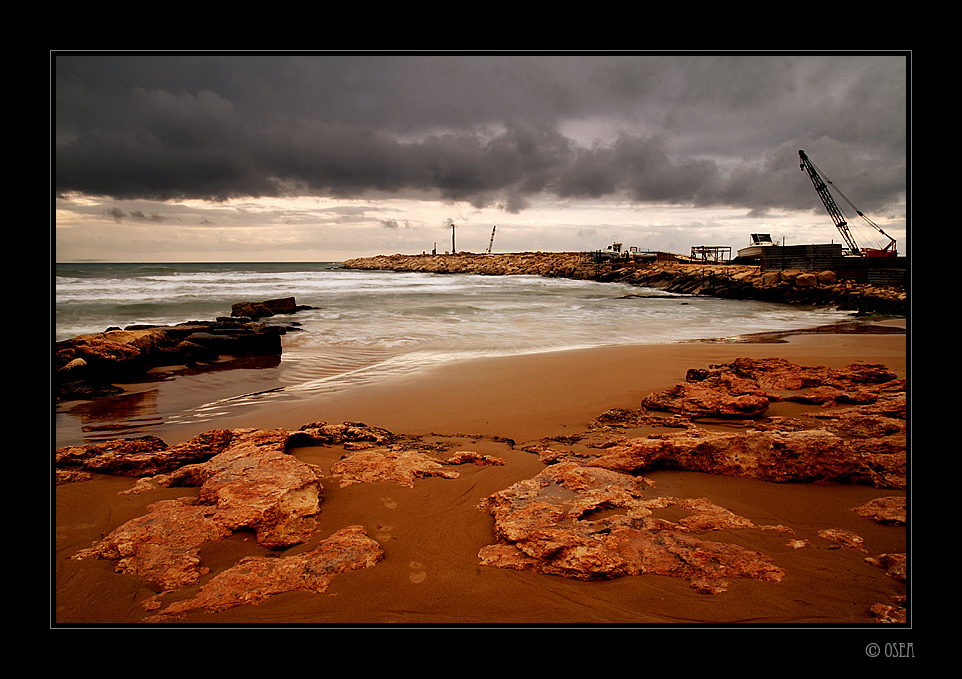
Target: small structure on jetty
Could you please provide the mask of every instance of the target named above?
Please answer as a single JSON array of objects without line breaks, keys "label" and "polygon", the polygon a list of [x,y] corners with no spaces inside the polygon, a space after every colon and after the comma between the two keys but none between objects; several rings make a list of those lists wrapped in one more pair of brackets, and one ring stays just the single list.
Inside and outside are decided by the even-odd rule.
[{"label": "small structure on jetty", "polygon": [[691,249],[691,258],[696,261],[717,263],[731,260],[731,246],[693,246]]}]

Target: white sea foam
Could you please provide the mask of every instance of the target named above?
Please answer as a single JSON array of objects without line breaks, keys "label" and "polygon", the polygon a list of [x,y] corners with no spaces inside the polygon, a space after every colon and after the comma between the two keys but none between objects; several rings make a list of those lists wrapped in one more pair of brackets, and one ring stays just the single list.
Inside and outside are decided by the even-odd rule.
[{"label": "white sea foam", "polygon": [[232,303],[293,296],[299,304],[318,307],[289,316],[277,316],[269,322],[296,323],[300,330],[285,337],[285,352],[302,359],[327,353],[351,365],[350,353],[357,353],[360,363],[412,354],[423,354],[435,360],[446,355],[500,355],[629,343],[655,343],[729,336],[754,332],[794,329],[843,320],[848,314],[829,309],[804,308],[771,303],[672,295],[617,284],[526,276],[493,276],[351,271],[330,264],[60,265],[56,282],[56,339],[135,324],[169,324],[229,316]]},{"label": "white sea foam", "polygon": [[[297,329],[284,335],[281,364],[258,375],[249,389],[225,393],[215,378],[207,377],[198,388],[198,404],[185,411],[163,413],[166,420],[215,417],[229,409],[266,399],[336,390],[446,361],[613,345],[655,343],[726,337],[758,332],[797,329],[843,320],[850,315],[836,310],[669,294],[619,284],[524,276],[488,276],[344,270],[333,264],[118,264],[110,265],[58,265],[56,273],[56,339],[136,324],[171,324],[230,315],[232,303],[294,296],[298,304],[316,308],[270,319],[271,323],[294,324]],[[239,381],[226,379],[236,391]]]}]

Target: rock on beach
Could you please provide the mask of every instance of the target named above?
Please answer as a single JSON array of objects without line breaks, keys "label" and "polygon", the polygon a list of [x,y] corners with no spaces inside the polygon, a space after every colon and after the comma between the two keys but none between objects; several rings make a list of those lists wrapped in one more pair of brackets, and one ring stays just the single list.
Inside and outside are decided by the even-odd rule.
[{"label": "rock on beach", "polygon": [[260,302],[244,302],[233,305],[233,317],[223,317],[210,321],[187,321],[176,325],[156,326],[134,325],[123,328],[108,328],[104,332],[83,335],[55,343],[53,351],[54,382],[58,399],[65,400],[114,395],[123,390],[115,384],[144,380],[154,368],[169,366],[196,366],[213,363],[226,358],[279,356],[282,351],[281,337],[289,328],[284,325],[263,323],[255,319],[280,314],[291,314],[311,307],[300,305],[292,297]]},{"label": "rock on beach", "polygon": [[[688,379],[707,389],[697,395],[698,410],[688,406],[691,395],[667,389],[640,403],[638,410],[603,412],[585,434],[523,447],[544,462],[543,471],[483,498],[476,508],[494,518],[491,542],[477,553],[478,566],[529,571],[585,581],[656,575],[682,579],[697,593],[717,596],[745,578],[778,588],[791,566],[730,540],[741,533],[766,533],[781,536],[788,549],[805,548],[790,525],[758,524],[708,499],[662,493],[645,474],[660,469],[675,469],[783,483],[857,484],[881,490],[879,499],[852,508],[852,512],[885,525],[905,525],[905,500],[890,493],[905,488],[905,382],[879,364],[854,364],[841,369],[797,365],[780,359],[738,359],[729,364],[689,369]],[[108,442],[57,450],[57,470],[135,476],[140,479],[125,493],[136,494],[159,488],[196,487],[198,496],[156,501],[143,516],[128,521],[73,558],[113,560],[116,570],[151,582],[160,593],[143,602],[148,622],[169,622],[188,614],[219,611],[289,592],[323,593],[333,578],[347,570],[375,568],[385,555],[382,546],[359,526],[344,526],[309,549],[286,557],[280,551],[316,538],[326,479],[339,479],[341,488],[358,484],[383,484],[412,488],[432,477],[446,483],[459,478],[454,465],[501,465],[503,461],[467,449],[449,453],[435,443],[357,422],[312,422],[295,431],[280,429],[216,430],[173,447],[155,439]],[[828,410],[823,402],[808,417],[788,418],[728,412],[725,395],[731,392],[757,392],[773,403],[828,386],[835,390]],[[261,546],[279,553],[273,557],[247,557],[210,577],[201,555],[202,546],[226,539],[237,531],[250,531]],[[829,526],[818,533],[825,542],[866,553],[864,562],[904,581],[907,556],[898,553],[868,554],[859,534]],[[345,452],[328,475],[290,453],[302,446],[337,447]],[[887,602],[870,612],[880,622],[904,621],[904,607]],[[648,421],[684,430],[673,434],[625,435]],[[714,431],[700,424],[720,416],[741,422],[742,431]],[[167,599],[166,594],[198,587],[199,591]]]}]

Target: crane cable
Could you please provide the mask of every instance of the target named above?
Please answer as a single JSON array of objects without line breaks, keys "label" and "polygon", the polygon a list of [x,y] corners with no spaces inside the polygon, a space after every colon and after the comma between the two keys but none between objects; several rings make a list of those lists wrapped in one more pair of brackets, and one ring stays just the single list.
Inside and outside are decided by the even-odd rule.
[{"label": "crane cable", "polygon": [[[819,174],[826,184],[831,186],[836,192],[862,219],[887,238],[892,241],[891,237],[882,230],[879,226],[860,211],[831,180],[827,178],[823,171],[814,164],[809,157],[809,162]],[[876,237],[876,241],[880,246],[881,244]]]}]

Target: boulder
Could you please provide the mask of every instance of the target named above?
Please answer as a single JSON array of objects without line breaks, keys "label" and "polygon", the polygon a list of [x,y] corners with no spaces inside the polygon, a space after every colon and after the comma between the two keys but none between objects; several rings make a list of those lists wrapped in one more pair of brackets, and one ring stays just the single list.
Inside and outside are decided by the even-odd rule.
[{"label": "boulder", "polygon": [[64,400],[114,394],[123,391],[114,385],[147,379],[150,370],[163,366],[190,365],[215,362],[222,357],[278,356],[282,353],[281,337],[285,332],[284,328],[238,319],[211,321],[192,321],[171,326],[136,326],[80,336],[57,342],[54,347],[54,377],[58,399]]},{"label": "boulder", "polygon": [[[687,579],[696,591],[712,594],[725,591],[734,578],[749,578],[778,583],[784,573],[764,555],[733,544],[706,540],[698,535],[709,532],[757,529],[748,519],[736,515],[704,499],[683,499],[668,497],[644,497],[649,483],[632,475],[569,463],[552,465],[533,478],[491,495],[483,505],[494,518],[498,542],[479,550],[480,565],[531,571],[583,580],[609,579],[646,574],[656,574]],[[687,515],[677,521],[654,517],[655,511],[674,506]],[[604,510],[603,518],[593,518],[597,511]]]},{"label": "boulder", "polygon": [[113,440],[92,444],[62,447],[55,452],[55,466],[58,482],[62,479],[70,479],[74,472],[80,471],[120,476],[142,477],[171,472],[185,465],[205,461],[225,449],[233,440],[233,433],[229,430],[219,429],[204,433],[186,442],[170,447],[162,440],[154,436],[146,436],[138,438]]},{"label": "boulder", "polygon": [[[632,475],[660,469],[682,470],[759,479],[765,481],[857,484],[882,488],[905,489],[907,469],[906,382],[880,364],[856,363],[841,369],[797,365],[782,359],[742,359],[730,363],[689,370],[684,384],[646,396],[639,410],[617,409],[601,414],[580,442],[581,450],[558,448],[554,441],[527,447],[549,465],[572,460]],[[761,406],[779,400],[820,405],[818,409],[797,417],[768,417]],[[626,429],[656,427],[683,431],[627,436]],[[726,419],[722,431],[694,425],[699,419]]]},{"label": "boulder", "polygon": [[652,410],[668,412],[689,417],[755,417],[761,415],[768,409],[771,399],[769,395],[752,381],[728,374],[712,379],[692,377],[687,381],[661,392],[652,393],[643,400],[643,406]]},{"label": "boulder", "polygon": [[171,473],[150,479],[152,483],[162,486],[199,486],[199,497],[195,500],[188,497],[154,503],[148,514],[123,524],[97,544],[76,554],[75,559],[97,558],[117,561],[116,570],[145,578],[165,591],[195,583],[207,572],[198,555],[203,544],[222,539],[239,530],[253,530],[258,543],[272,550],[302,543],[315,531],[323,487],[315,468],[285,453],[288,432],[281,430],[233,430],[227,447],[205,462],[183,466]]},{"label": "boulder", "polygon": [[825,270],[817,272],[817,281],[819,285],[826,286],[836,285],[837,281],[837,273],[831,270]]},{"label": "boulder", "polygon": [[314,308],[310,306],[297,304],[294,297],[287,297],[255,302],[240,302],[232,305],[232,317],[244,317],[254,319],[272,316],[276,314],[292,314],[302,310]]},{"label": "boulder", "polygon": [[643,401],[644,408],[691,417],[757,417],[763,415],[773,401],[784,400],[825,405],[841,403],[864,404],[876,403],[881,395],[893,391],[904,391],[905,383],[883,365],[863,363],[852,364],[842,369],[832,370],[819,366],[801,366],[780,358],[765,358],[757,359],[739,358],[732,363],[688,370],[686,381],[666,390],[649,394]]},{"label": "boulder", "polygon": [[236,303],[232,305],[232,316],[254,319],[273,316],[274,312],[265,303],[251,302]]},{"label": "boulder", "polygon": [[903,437],[895,437],[889,440],[870,439],[866,441],[850,440],[824,429],[793,431],[749,431],[733,433],[716,432],[698,429],[652,437],[631,438],[609,447],[592,459],[584,461],[584,465],[601,467],[629,474],[638,474],[661,469],[682,470],[748,478],[780,483],[793,482],[854,484],[885,488],[904,489],[906,484],[906,457]]},{"label": "boulder", "polygon": [[[145,622],[169,622],[191,612],[203,612],[220,611],[246,604],[256,604],[272,596],[297,591],[319,594],[324,593],[335,577],[351,570],[373,568],[385,555],[378,543],[369,537],[362,526],[356,525],[343,528],[321,542],[312,551],[283,557],[249,557],[241,560],[234,566],[218,574],[200,588],[200,592],[195,596],[171,603],[166,608],[147,618]],[[148,608],[158,608],[162,605],[158,596],[147,603]]]},{"label": "boulder", "polygon": [[457,478],[459,473],[446,468],[445,464],[436,460],[429,455],[413,450],[379,452],[375,451],[359,451],[335,463],[331,470],[332,475],[340,478],[340,486],[344,487],[359,483],[389,482],[413,488],[415,480],[428,477]]}]

